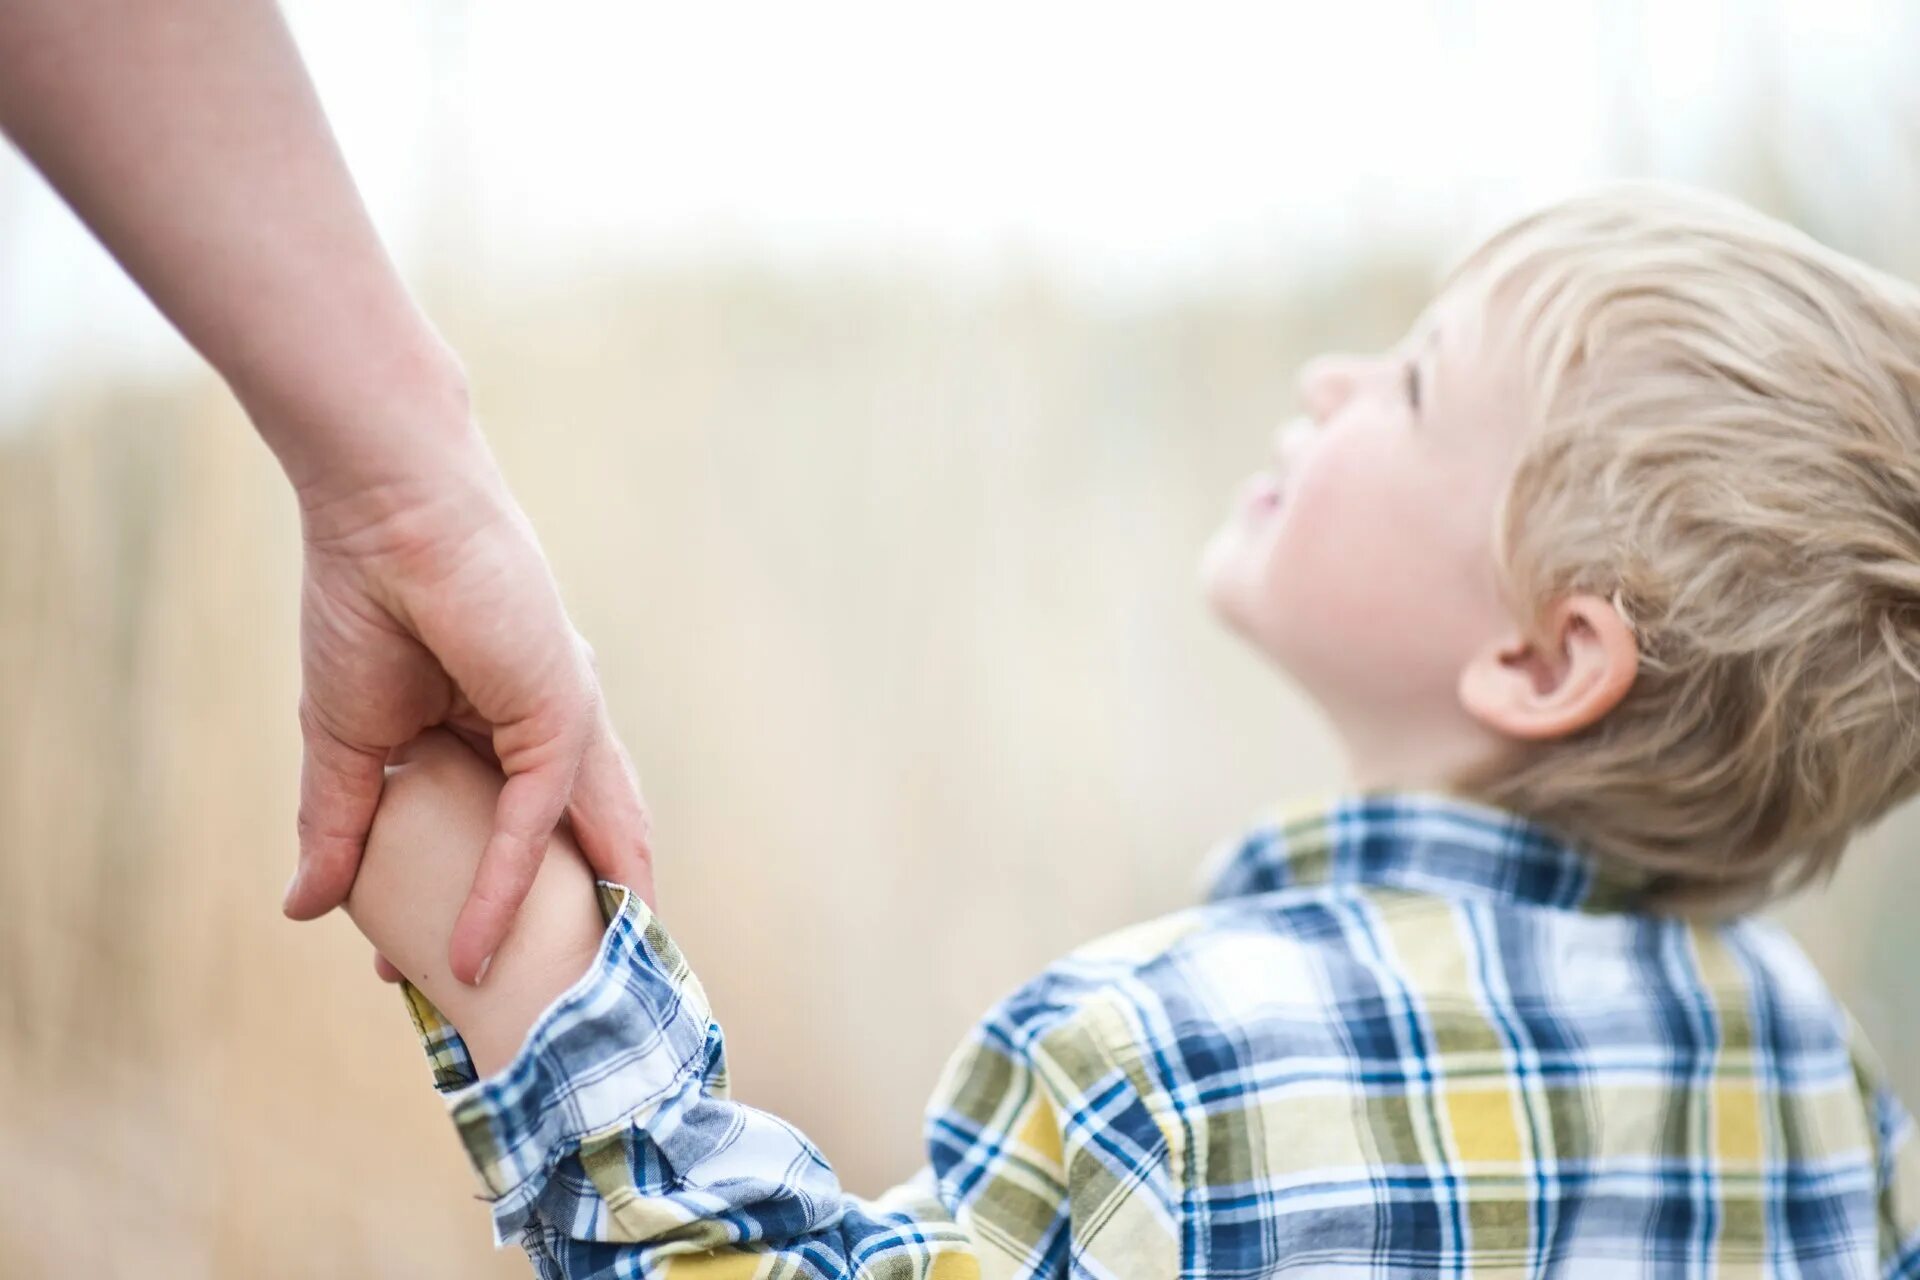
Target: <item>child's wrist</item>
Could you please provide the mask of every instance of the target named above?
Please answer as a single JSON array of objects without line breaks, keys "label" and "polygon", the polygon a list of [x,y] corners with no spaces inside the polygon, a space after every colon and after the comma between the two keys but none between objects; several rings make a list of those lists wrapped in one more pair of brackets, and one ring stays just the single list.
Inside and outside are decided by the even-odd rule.
[{"label": "child's wrist", "polygon": [[453,977],[446,958],[453,926],[489,836],[503,780],[496,766],[481,760],[448,733],[428,733],[397,752],[346,908],[377,950],[435,1005],[441,1015],[459,1032],[478,1071],[488,1075],[511,1062],[539,1015],[590,969],[606,929],[593,874],[564,823],[556,830],[510,933],[495,953],[479,986],[470,986]]},{"label": "child's wrist", "polygon": [[514,1059],[541,1014],[587,973],[596,957],[605,928],[591,871],[583,858],[563,837],[556,836],[509,936],[490,961],[477,987],[459,982],[443,964],[430,967],[425,985],[416,982],[461,1036],[480,1076],[493,1075]]},{"label": "child's wrist", "polygon": [[493,969],[504,966],[498,955],[479,989],[456,983],[450,1000],[464,995],[471,1008],[448,1019],[461,1034],[478,1076],[496,1075],[516,1058],[542,1014],[591,969],[597,954],[597,947],[566,958],[552,958],[536,965],[526,965],[495,975]]}]

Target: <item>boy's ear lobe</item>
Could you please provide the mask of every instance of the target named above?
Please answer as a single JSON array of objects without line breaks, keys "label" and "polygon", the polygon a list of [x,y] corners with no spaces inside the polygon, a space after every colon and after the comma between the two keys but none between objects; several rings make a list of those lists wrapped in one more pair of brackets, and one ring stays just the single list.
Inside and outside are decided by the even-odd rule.
[{"label": "boy's ear lobe", "polygon": [[1473,657],[1461,673],[1457,692],[1463,707],[1484,725],[1507,738],[1545,740],[1567,736],[1597,722],[1621,701],[1634,681],[1638,665],[1638,645],[1629,626],[1609,599],[1578,593],[1557,601],[1545,623],[1548,643],[1544,648],[1519,635],[1508,636]]}]

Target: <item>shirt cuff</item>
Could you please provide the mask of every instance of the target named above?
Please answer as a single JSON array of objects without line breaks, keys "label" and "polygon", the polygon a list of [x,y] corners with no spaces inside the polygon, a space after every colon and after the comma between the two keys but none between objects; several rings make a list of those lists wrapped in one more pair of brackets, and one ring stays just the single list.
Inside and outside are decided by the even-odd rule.
[{"label": "shirt cuff", "polygon": [[607,925],[592,967],[537,1018],[516,1056],[495,1074],[477,1080],[470,1057],[458,1034],[420,991],[402,983],[407,1005],[465,1150],[490,1202],[496,1244],[512,1241],[528,1226],[559,1165],[593,1137],[645,1122],[664,1103],[703,1086],[717,1031],[707,998],[674,942],[639,897],[623,886],[601,881],[598,894]]}]

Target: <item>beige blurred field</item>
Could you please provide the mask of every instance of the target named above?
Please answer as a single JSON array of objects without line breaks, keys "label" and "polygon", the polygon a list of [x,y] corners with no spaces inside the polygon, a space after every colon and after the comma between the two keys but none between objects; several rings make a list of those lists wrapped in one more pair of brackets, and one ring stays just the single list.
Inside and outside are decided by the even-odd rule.
[{"label": "beige blurred field", "polygon": [[[963,290],[904,268],[858,275],[748,268],[610,275],[507,297],[470,283],[431,289],[429,303],[473,369],[479,412],[591,639],[658,819],[663,907],[727,1023],[740,1094],[805,1127],[855,1190],[873,1191],[915,1167],[920,1105],[951,1044],[986,1004],[1062,950],[1121,923],[1187,903],[1200,854],[1277,798],[1338,783],[1328,736],[1293,693],[1206,621],[1192,583],[1197,548],[1292,401],[1292,371],[1317,347],[1390,342],[1422,302],[1434,264],[1390,261],[1313,281],[1267,280],[1129,306],[1097,303],[1014,265]],[[160,393],[74,385],[0,454],[0,968],[0,1273],[149,1277],[523,1275],[518,1253],[491,1254],[485,1222],[399,1005],[343,918],[297,927],[276,912],[293,857],[296,545],[291,505],[269,458],[211,378]],[[1832,888],[1789,916],[1920,1102],[1918,820],[1908,812],[1863,845]]]}]

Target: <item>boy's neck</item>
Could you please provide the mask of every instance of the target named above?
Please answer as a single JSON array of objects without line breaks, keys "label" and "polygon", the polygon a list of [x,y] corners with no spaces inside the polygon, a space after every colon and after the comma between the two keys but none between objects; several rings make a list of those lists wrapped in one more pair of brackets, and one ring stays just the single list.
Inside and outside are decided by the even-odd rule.
[{"label": "boy's neck", "polygon": [[1413,713],[1370,724],[1348,717],[1337,720],[1335,726],[1345,748],[1347,784],[1357,790],[1449,790],[1453,780],[1483,764],[1510,744],[1455,709],[1451,715],[1424,718]]}]

